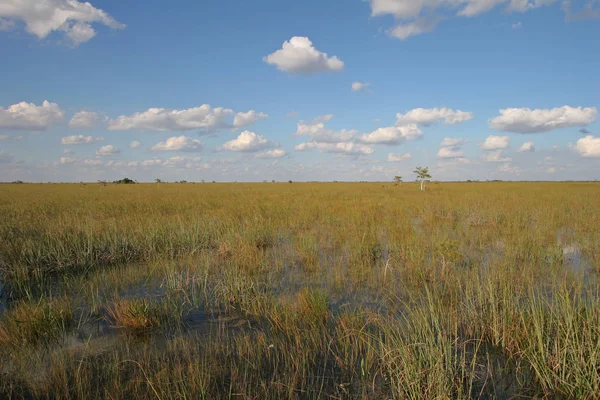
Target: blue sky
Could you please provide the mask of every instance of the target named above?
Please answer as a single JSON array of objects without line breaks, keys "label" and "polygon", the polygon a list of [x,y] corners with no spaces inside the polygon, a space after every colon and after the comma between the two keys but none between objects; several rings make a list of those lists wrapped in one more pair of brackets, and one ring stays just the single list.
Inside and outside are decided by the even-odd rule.
[{"label": "blue sky", "polygon": [[478,179],[537,180],[600,179],[600,125],[597,121],[600,104],[600,1],[498,0],[241,1],[180,1],[169,4],[152,0],[143,2],[94,0],[89,5],[73,0],[0,0],[0,181],[92,181],[126,176],[145,182],[153,179],[201,181],[324,180],[391,180],[395,174],[412,180],[414,166],[429,166],[435,180]]}]

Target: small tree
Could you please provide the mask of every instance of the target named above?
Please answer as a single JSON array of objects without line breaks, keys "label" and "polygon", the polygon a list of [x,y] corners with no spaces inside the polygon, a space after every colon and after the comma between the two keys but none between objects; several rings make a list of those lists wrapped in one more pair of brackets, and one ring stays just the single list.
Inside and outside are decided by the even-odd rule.
[{"label": "small tree", "polygon": [[161,185],[159,184],[163,181],[161,179],[157,178],[155,178],[155,182],[156,182],[159,187]]},{"label": "small tree", "polygon": [[393,181],[394,181],[395,186],[396,185],[401,185],[402,181],[402,177],[400,176],[395,176]]},{"label": "small tree", "polygon": [[418,167],[413,171],[417,176],[417,181],[420,181],[420,190],[423,191],[425,190],[425,182],[431,178],[431,176],[428,171],[428,167]]}]

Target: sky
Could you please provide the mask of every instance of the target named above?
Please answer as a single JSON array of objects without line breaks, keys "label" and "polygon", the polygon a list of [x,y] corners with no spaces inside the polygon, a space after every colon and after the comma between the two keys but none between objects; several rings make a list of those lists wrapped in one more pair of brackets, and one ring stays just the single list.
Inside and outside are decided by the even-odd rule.
[{"label": "sky", "polygon": [[0,0],[0,181],[71,182],[121,179],[177,181],[390,181],[397,175],[413,181],[415,166],[428,166],[433,180],[594,180],[600,178],[600,0],[315,0],[293,1],[272,0],[136,1],[98,0]]}]

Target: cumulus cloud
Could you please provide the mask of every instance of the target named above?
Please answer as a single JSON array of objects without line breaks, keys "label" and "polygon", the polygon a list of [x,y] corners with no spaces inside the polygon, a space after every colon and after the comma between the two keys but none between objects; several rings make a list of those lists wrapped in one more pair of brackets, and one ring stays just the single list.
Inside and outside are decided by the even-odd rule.
[{"label": "cumulus cloud", "polygon": [[71,128],[80,129],[91,129],[97,126],[103,119],[98,113],[89,111],[80,111],[73,115],[73,116],[67,125]]},{"label": "cumulus cloud", "polygon": [[397,154],[389,153],[387,157],[387,161],[390,162],[399,162],[407,160],[412,158],[412,155],[409,153],[401,154]]},{"label": "cumulus cloud", "polygon": [[105,140],[102,138],[104,137],[98,137],[79,135],[74,135],[70,136],[62,137],[61,142],[64,145],[78,145],[89,144]]},{"label": "cumulus cloud", "polygon": [[510,173],[514,174],[519,175],[521,171],[522,171],[520,167],[514,165],[509,162],[505,162],[505,163],[498,167],[497,171],[504,173]]},{"label": "cumulus cloud", "polygon": [[481,144],[481,149],[486,151],[490,151],[504,149],[508,148],[509,144],[509,136],[503,136],[489,135],[486,139],[482,145]]},{"label": "cumulus cloud", "polygon": [[132,141],[129,145],[129,146],[131,149],[135,149],[139,147],[142,144],[138,141]]},{"label": "cumulus cloud", "polygon": [[7,108],[0,107],[0,128],[9,129],[16,129],[36,131],[41,131],[46,129],[52,125],[60,122],[64,119],[65,113],[56,103],[51,103],[45,100],[41,106],[37,106],[33,103],[22,102],[12,105]]},{"label": "cumulus cloud", "polygon": [[358,92],[363,91],[367,91],[367,89],[369,85],[368,83],[357,82],[353,82],[351,88],[352,86],[352,91]]},{"label": "cumulus cloud", "polygon": [[315,148],[322,152],[334,153],[338,153],[350,155],[368,155],[374,153],[374,149],[370,146],[365,145],[352,142],[330,143],[322,143],[314,141],[300,144],[294,147],[296,151],[302,151],[309,150]]},{"label": "cumulus cloud", "polygon": [[464,153],[461,151],[455,150],[451,148],[447,147],[441,147],[438,151],[437,156],[440,158],[464,158]]},{"label": "cumulus cloud", "polygon": [[13,162],[15,157],[14,154],[9,153],[3,150],[0,150],[0,163],[9,163]]},{"label": "cumulus cloud", "polygon": [[500,110],[501,115],[491,119],[489,122],[490,127],[501,131],[519,133],[525,134],[530,133],[538,133],[551,131],[556,129],[587,125],[595,121],[598,112],[595,107],[571,107],[566,105],[562,107],[549,109],[509,108]]},{"label": "cumulus cloud", "polygon": [[497,150],[489,151],[484,154],[482,158],[484,161],[497,163],[498,162],[502,162],[506,163],[511,161],[511,158],[505,157],[504,154],[504,150],[500,149]]},{"label": "cumulus cloud", "polygon": [[96,8],[89,2],[80,2],[76,0],[6,0],[0,3],[0,16],[14,27],[14,20],[23,21],[27,32],[36,36],[40,39],[44,39],[53,32],[63,32],[75,46],[88,41],[97,34],[91,24],[95,23],[102,24],[113,29],[122,29],[126,26],[121,24],[103,10]]},{"label": "cumulus cloud", "polygon": [[534,142],[532,141],[528,141],[524,143],[523,144],[518,150],[518,152],[533,152],[535,151]]},{"label": "cumulus cloud", "polygon": [[335,56],[329,57],[327,53],[318,51],[307,37],[300,37],[296,36],[283,43],[282,49],[263,57],[263,61],[270,65],[275,65],[279,70],[291,73],[304,74],[309,74],[321,72],[336,71],[344,70],[344,62],[339,59]]},{"label": "cumulus cloud", "polygon": [[106,145],[101,147],[95,152],[96,156],[111,156],[120,153],[120,149],[116,147],[113,145]]},{"label": "cumulus cloud", "polygon": [[181,136],[168,138],[166,141],[160,142],[151,148],[152,151],[170,151],[193,152],[197,152],[203,150],[203,144],[200,140],[194,139],[183,135]]},{"label": "cumulus cloud", "polygon": [[395,145],[403,143],[410,140],[413,140],[422,136],[422,131],[417,126],[418,125],[414,125],[398,126],[380,128],[370,133],[361,135],[359,139],[361,143],[370,144],[376,144]]},{"label": "cumulus cloud", "polygon": [[434,30],[439,21],[439,18],[431,18],[423,17],[408,23],[399,23],[391,29],[386,32],[391,36],[403,40],[405,40],[412,36],[430,32]]},{"label": "cumulus cloud", "polygon": [[334,116],[330,114],[320,116],[309,122],[306,121],[302,121],[297,124],[297,130],[294,136],[309,136],[313,141],[327,143],[333,143],[346,142],[352,140],[357,133],[357,130],[348,130],[344,129],[336,131],[325,127],[325,122],[329,121]]},{"label": "cumulus cloud", "polygon": [[282,149],[274,149],[259,154],[255,157],[260,158],[279,158],[284,157],[288,153]]},{"label": "cumulus cloud", "polygon": [[264,137],[253,132],[249,131],[244,131],[235,139],[227,142],[220,147],[220,150],[228,151],[245,152],[254,152],[262,150],[269,147],[272,147],[272,143]]},{"label": "cumulus cloud", "polygon": [[109,121],[108,130],[135,130],[158,131],[181,131],[197,129],[211,131],[230,127],[226,119],[234,114],[233,110],[220,107],[214,108],[207,104],[198,107],[181,110],[170,110],[163,108],[151,108],[145,111],[135,113],[129,116],[120,116],[117,118]]},{"label": "cumulus cloud", "polygon": [[260,119],[264,119],[268,117],[268,114],[254,111],[255,110],[251,110],[245,113],[240,112],[236,114],[233,122],[233,127],[238,128],[247,126],[251,125]]},{"label": "cumulus cloud", "polygon": [[67,156],[64,156],[60,158],[60,164],[70,164],[75,162],[76,160],[72,158]]},{"label": "cumulus cloud", "polygon": [[575,149],[582,157],[600,157],[600,137],[596,137],[589,135],[580,139],[576,142]]},{"label": "cumulus cloud", "polygon": [[432,108],[430,109],[418,108],[411,110],[404,114],[399,113],[395,116],[397,117],[396,125],[419,124],[417,125],[428,126],[438,121],[443,120],[446,125],[457,124],[474,118],[472,112],[464,112],[460,110],[454,110],[444,107],[442,108]]}]

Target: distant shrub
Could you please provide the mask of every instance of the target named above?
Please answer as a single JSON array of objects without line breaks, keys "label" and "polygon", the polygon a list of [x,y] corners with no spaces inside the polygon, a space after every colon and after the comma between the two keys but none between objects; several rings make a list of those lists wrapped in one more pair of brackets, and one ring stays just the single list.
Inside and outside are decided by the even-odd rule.
[{"label": "distant shrub", "polygon": [[120,180],[113,181],[113,184],[136,184],[137,182],[129,178],[126,177]]}]

